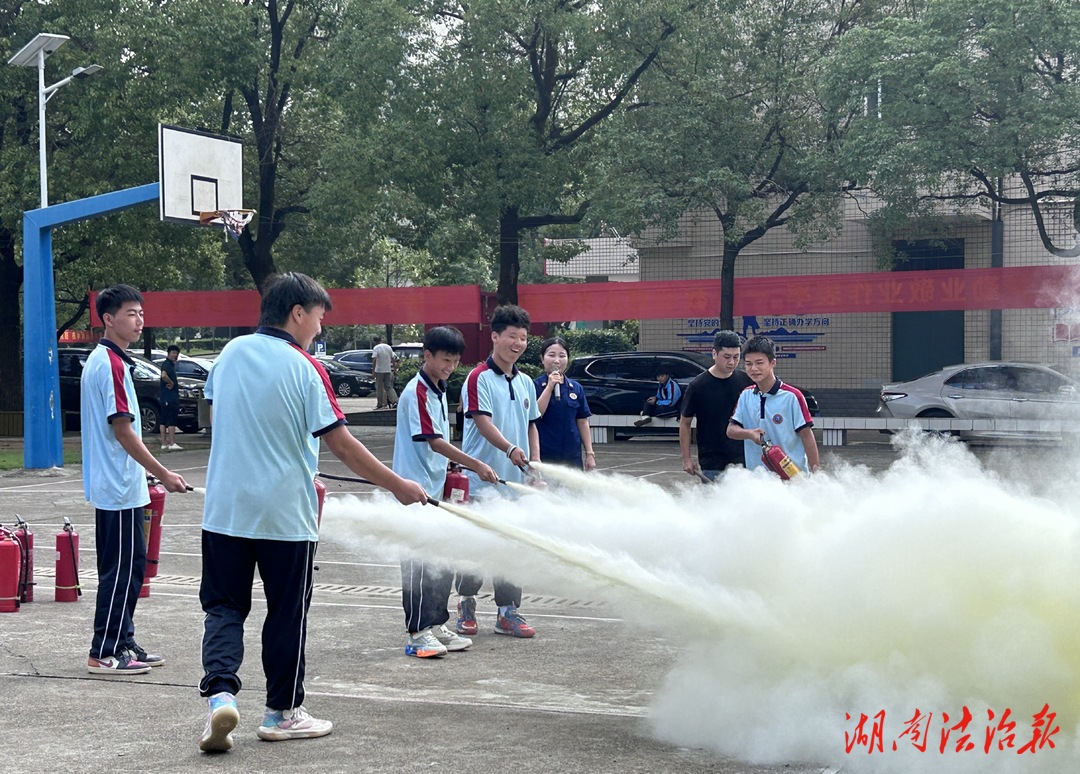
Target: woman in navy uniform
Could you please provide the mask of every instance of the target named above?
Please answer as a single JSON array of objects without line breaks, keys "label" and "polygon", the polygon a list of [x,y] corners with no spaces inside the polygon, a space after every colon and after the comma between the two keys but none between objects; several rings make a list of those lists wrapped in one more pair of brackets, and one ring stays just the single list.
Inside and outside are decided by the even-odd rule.
[{"label": "woman in navy uniform", "polygon": [[[537,422],[541,457],[544,461],[573,466],[585,470],[593,470],[596,465],[588,419],[591,415],[582,385],[564,375],[569,361],[569,350],[566,341],[560,337],[552,337],[542,342],[541,363],[546,373],[535,378],[537,404],[542,416]],[[583,446],[585,454],[583,462],[582,455]]]}]

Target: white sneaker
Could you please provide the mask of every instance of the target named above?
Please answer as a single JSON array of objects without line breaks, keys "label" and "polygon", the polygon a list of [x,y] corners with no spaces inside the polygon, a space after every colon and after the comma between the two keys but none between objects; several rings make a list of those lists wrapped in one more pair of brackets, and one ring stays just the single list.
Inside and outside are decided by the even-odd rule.
[{"label": "white sneaker", "polygon": [[446,655],[448,648],[433,634],[433,628],[429,627],[414,634],[408,634],[405,649],[406,655],[414,656],[420,658],[428,658]]},{"label": "white sneaker", "polygon": [[184,448],[174,442],[168,448],[171,450],[181,450]]},{"label": "white sneaker", "polygon": [[168,445],[162,444],[160,448],[162,451],[166,451],[170,450],[170,446]]},{"label": "white sneaker", "polygon": [[470,638],[462,636],[449,629],[444,625],[436,627],[432,627],[431,631],[435,638],[450,652],[462,651],[471,646],[473,642]]},{"label": "white sneaker", "polygon": [[267,741],[277,741],[321,737],[331,733],[334,724],[330,721],[314,718],[301,706],[290,710],[277,711],[266,709],[262,723],[256,732],[258,737]]}]

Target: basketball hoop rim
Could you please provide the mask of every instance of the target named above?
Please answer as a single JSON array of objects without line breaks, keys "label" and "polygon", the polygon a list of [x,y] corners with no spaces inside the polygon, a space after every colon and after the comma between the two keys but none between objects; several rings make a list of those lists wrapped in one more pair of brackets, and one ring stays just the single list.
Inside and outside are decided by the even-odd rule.
[{"label": "basketball hoop rim", "polygon": [[256,213],[254,209],[237,208],[235,209],[226,209],[200,212],[199,221],[201,225],[209,226],[212,225],[225,225],[225,216],[231,216],[235,221],[240,222],[246,225]]}]

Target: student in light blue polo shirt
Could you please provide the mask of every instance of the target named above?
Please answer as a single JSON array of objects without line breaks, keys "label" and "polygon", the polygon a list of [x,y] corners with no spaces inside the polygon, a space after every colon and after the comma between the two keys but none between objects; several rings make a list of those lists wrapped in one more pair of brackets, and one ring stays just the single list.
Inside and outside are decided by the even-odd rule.
[{"label": "student in light blue polo shirt", "polygon": [[[446,381],[456,368],[465,349],[465,341],[460,331],[452,327],[435,327],[426,332],[423,341],[423,365],[399,396],[393,463],[394,471],[403,477],[419,482],[431,497],[439,499],[443,494],[448,462],[453,462],[473,471],[480,479],[492,484],[498,483],[498,476],[491,467],[467,455],[449,442],[450,430],[446,392]],[[422,658],[443,655],[449,651],[461,651],[472,645],[472,640],[448,629],[445,624],[449,619],[448,604],[454,573],[443,567],[420,559],[410,558],[402,561],[402,596],[408,634],[405,649],[406,654]]]},{"label": "student in light blue polo shirt", "polygon": [[254,573],[258,568],[267,602],[262,659],[266,681],[266,710],[256,735],[269,741],[318,737],[331,733],[333,723],[312,717],[303,706],[307,615],[311,599],[313,559],[319,534],[315,485],[320,441],[353,472],[389,491],[403,504],[425,503],[428,495],[420,485],[396,475],[349,433],[326,372],[307,352],[332,302],[324,288],[306,274],[288,273],[270,279],[263,291],[258,332],[232,340],[216,360],[204,392],[213,405],[214,434],[208,466],[202,537],[202,574],[200,598],[205,615],[202,654],[204,674],[198,689],[210,706],[199,749],[218,752],[233,748],[232,731],[240,721],[235,695],[241,688],[239,673],[244,654],[243,627],[251,608]]},{"label": "student in light blue polo shirt", "polygon": [[187,483],[179,474],[169,471],[153,456],[142,441],[140,412],[131,371],[135,365],[125,350],[141,338],[144,320],[141,292],[129,285],[113,285],[99,292],[94,305],[105,329],[104,337],[87,358],[80,375],[80,408],[84,496],[95,507],[95,542],[98,576],[93,635],[88,662],[89,673],[112,675],[143,674],[165,663],[164,657],[147,652],[135,642],[133,617],[145,574],[144,508],[150,501],[146,473],[156,476],[170,492],[187,492]]},{"label": "student in light blue polo shirt", "polygon": [[743,358],[747,373],[754,385],[745,389],[739,397],[734,413],[729,422],[727,433],[729,438],[743,440],[746,467],[752,470],[763,467],[760,447],[763,440],[780,447],[801,471],[816,471],[819,466],[819,457],[810,413],[804,397],[798,389],[779,381],[774,372],[776,363],[774,346],[768,338],[761,336],[749,340],[743,348]]},{"label": "student in light blue polo shirt", "polygon": [[[533,380],[517,368],[516,363],[526,348],[530,319],[527,311],[516,305],[503,305],[496,309],[491,319],[492,352],[488,359],[470,372],[462,389],[461,402],[465,418],[462,451],[490,465],[502,480],[524,482],[523,467],[531,460],[540,461],[539,438],[535,422],[540,417]],[[495,632],[528,639],[536,632],[520,614],[521,588],[497,577],[493,582],[496,602],[499,608]],[[457,589],[461,599],[458,604],[457,632],[466,635],[476,634],[475,595],[482,586],[483,576],[462,574],[458,579]],[[474,473],[469,472],[472,495],[480,497],[497,495],[492,485],[481,481]]]}]

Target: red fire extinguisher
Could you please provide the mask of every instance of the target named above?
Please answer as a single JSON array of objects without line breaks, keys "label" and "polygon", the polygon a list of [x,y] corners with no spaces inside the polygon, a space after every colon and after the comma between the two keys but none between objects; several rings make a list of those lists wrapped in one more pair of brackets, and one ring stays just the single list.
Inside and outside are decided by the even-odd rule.
[{"label": "red fire extinguisher", "polygon": [[144,508],[144,535],[146,543],[146,558],[143,584],[140,590],[139,598],[145,598],[150,596],[150,579],[157,576],[160,553],[162,520],[165,504],[166,490],[154,477],[148,476],[147,480],[150,499],[150,503]]},{"label": "red fire extinguisher", "polygon": [[55,602],[75,602],[82,593],[78,577],[79,547],[79,536],[66,516],[63,528],[56,536]]},{"label": "red fire extinguisher", "polygon": [[33,602],[34,578],[34,534],[30,530],[28,524],[16,514],[17,523],[14,532],[20,543],[22,564],[20,575],[19,595],[21,602]]},{"label": "red fire extinguisher", "polygon": [[463,504],[469,502],[469,479],[462,471],[461,467],[455,464],[451,464],[446,475],[443,493],[443,501],[453,504]]},{"label": "red fire extinguisher", "polygon": [[761,458],[764,465],[770,470],[778,474],[782,480],[790,480],[800,475],[800,470],[780,446],[773,444],[762,438],[762,453]]},{"label": "red fire extinguisher", "polygon": [[327,489],[325,484],[317,477],[314,480],[314,486],[317,498],[317,525],[321,528],[321,519],[325,502]]},{"label": "red fire extinguisher", "polygon": [[19,586],[21,571],[21,549],[18,539],[12,531],[0,527],[0,612],[17,612],[20,606],[19,593]]}]

